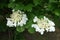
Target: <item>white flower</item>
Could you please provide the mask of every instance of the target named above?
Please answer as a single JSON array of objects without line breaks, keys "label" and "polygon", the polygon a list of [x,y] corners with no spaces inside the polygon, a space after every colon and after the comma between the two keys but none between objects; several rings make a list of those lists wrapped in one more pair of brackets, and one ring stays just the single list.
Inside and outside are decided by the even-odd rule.
[{"label": "white flower", "polygon": [[25,25],[28,19],[26,15],[27,14],[23,14],[25,13],[20,11],[21,10],[15,11],[13,9],[13,12],[10,16],[10,18],[6,18],[7,20],[7,26],[11,27],[16,26],[14,27],[18,26],[22,26]]},{"label": "white flower", "polygon": [[44,18],[39,19],[39,17],[38,19],[36,15],[35,18],[33,20],[34,23],[37,23],[35,24],[32,24],[32,28],[33,26],[36,30],[36,32],[39,32],[42,36],[44,33],[44,31],[50,32],[54,32],[55,31],[55,27],[53,26],[55,26],[54,22],[53,22],[44,16]]}]

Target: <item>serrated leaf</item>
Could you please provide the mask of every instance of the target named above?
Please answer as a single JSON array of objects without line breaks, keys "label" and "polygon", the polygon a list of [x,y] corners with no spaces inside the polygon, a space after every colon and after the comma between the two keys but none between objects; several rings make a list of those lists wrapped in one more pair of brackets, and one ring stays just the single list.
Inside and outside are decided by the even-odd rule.
[{"label": "serrated leaf", "polygon": [[22,32],[26,29],[23,27],[18,26],[17,28],[16,26],[16,30],[19,32]]}]

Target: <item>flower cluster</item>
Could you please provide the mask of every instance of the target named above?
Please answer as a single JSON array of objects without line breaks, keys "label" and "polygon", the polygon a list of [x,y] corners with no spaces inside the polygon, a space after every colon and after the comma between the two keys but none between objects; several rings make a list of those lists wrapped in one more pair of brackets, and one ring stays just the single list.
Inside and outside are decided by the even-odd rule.
[{"label": "flower cluster", "polygon": [[53,22],[44,16],[44,18],[39,19],[39,17],[38,19],[36,15],[33,20],[33,22],[36,24],[32,24],[32,28],[33,26],[36,30],[36,32],[39,32],[42,36],[44,33],[44,31],[50,32],[54,32],[55,31],[55,27],[53,26],[55,26],[54,22]]},{"label": "flower cluster", "polygon": [[22,13],[19,9],[18,11],[13,10],[13,12],[10,16],[10,18],[6,18],[7,20],[7,26],[11,27],[16,26],[14,27],[18,26],[22,26],[25,25],[28,19],[26,15],[26,13],[25,15],[23,11]]},{"label": "flower cluster", "polygon": [[[31,27],[35,28],[35,31],[40,33],[42,36],[44,33],[44,31],[50,32],[54,32],[55,31],[55,27],[53,26],[55,26],[54,22],[50,20],[44,16],[44,17],[40,19],[36,16],[35,16],[33,20],[34,24],[31,25]],[[28,19],[26,15],[27,14],[23,14],[25,13],[19,10],[15,11],[16,10],[11,11],[13,12],[10,16],[10,18],[6,18],[7,20],[7,26],[12,27],[16,26],[14,27],[18,26],[22,26],[25,25]]]}]

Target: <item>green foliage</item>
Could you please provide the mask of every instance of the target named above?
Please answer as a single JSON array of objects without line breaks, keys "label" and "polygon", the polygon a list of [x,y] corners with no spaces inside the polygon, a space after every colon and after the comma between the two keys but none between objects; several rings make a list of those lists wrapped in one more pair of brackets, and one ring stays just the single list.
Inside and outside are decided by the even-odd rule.
[{"label": "green foliage", "polygon": [[35,31],[35,29],[31,27],[31,28],[28,29],[29,34],[30,33],[34,33]]},{"label": "green foliage", "polygon": [[54,12],[56,16],[60,16],[60,9],[56,9]]},{"label": "green foliage", "polygon": [[57,0],[49,0],[50,4],[52,2],[57,2]]},{"label": "green foliage", "polygon": [[19,32],[22,32],[26,29],[23,27],[18,26],[17,28],[16,26],[16,30]]},{"label": "green foliage", "polygon": [[33,5],[31,4],[29,4],[25,6],[24,9],[26,11],[30,11],[31,12]]},{"label": "green foliage", "polygon": [[28,21],[26,26],[25,27],[26,29],[27,27],[27,29],[31,27],[32,23],[33,23],[31,19],[30,21]]},{"label": "green foliage", "polygon": [[13,3],[9,3],[8,6],[10,8],[15,8],[15,3],[11,2]]},{"label": "green foliage", "polygon": [[18,9],[23,10],[24,9],[24,5],[22,3],[18,3],[17,5],[16,3],[15,9],[18,10]]},{"label": "green foliage", "polygon": [[33,0],[34,5],[36,5],[40,4],[40,1],[42,0]]}]

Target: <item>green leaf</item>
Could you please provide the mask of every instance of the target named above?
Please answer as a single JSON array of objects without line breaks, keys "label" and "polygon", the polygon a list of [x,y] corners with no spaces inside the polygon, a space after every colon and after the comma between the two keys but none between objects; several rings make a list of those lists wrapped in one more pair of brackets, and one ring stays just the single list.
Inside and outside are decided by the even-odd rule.
[{"label": "green leaf", "polygon": [[56,2],[56,0],[49,0],[50,4],[52,2]]},{"label": "green leaf", "polygon": [[16,4],[15,6],[15,3],[12,3],[12,2],[8,4],[8,7],[11,8],[15,8]]},{"label": "green leaf", "polygon": [[28,29],[29,34],[30,33],[34,33],[35,31],[35,29],[31,27],[31,28]]},{"label": "green leaf", "polygon": [[27,14],[28,18],[28,21],[26,25],[27,30],[29,28],[30,28],[33,23],[33,19],[35,15],[33,13],[29,13]]},{"label": "green leaf", "polygon": [[18,3],[17,5],[16,3],[15,9],[18,10],[18,9],[23,10],[24,9],[24,5],[22,3]]},{"label": "green leaf", "polygon": [[60,14],[57,12],[55,12],[55,15],[60,16]]},{"label": "green leaf", "polygon": [[24,28],[28,28],[27,29],[31,27],[32,23],[33,23],[32,20],[29,20],[27,23],[26,27]]},{"label": "green leaf", "polygon": [[17,28],[16,26],[16,30],[19,32],[22,32],[26,29],[23,27],[18,26]]},{"label": "green leaf", "polygon": [[54,12],[56,16],[60,16],[60,10],[55,10]]},{"label": "green leaf", "polygon": [[37,5],[39,4],[41,0],[33,0],[33,2],[36,6]]},{"label": "green leaf", "polygon": [[24,9],[26,11],[30,11],[31,12],[33,5],[31,4],[29,4],[25,6]]},{"label": "green leaf", "polygon": [[46,10],[51,10],[51,11],[55,8],[50,4],[48,4]]}]

